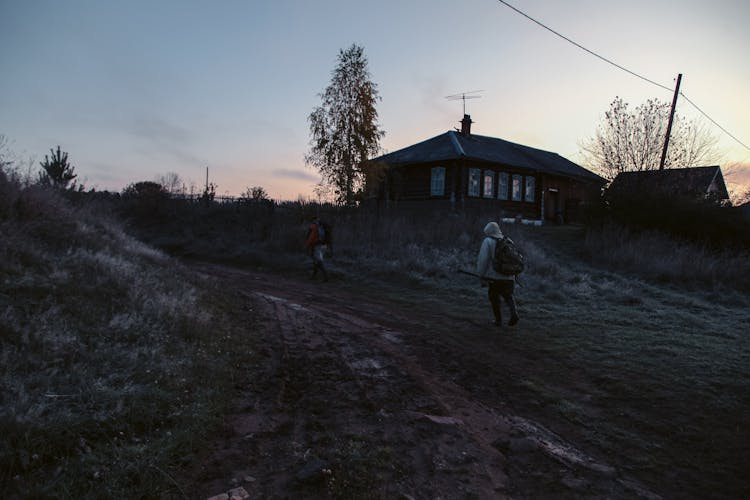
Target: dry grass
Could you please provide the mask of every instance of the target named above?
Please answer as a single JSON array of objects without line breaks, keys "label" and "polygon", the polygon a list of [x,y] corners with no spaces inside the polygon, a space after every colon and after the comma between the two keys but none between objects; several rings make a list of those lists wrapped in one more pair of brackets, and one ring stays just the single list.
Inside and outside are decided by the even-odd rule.
[{"label": "dry grass", "polygon": [[[171,258],[125,234],[119,224],[85,208],[75,209],[55,192],[20,185],[3,176],[0,186],[0,329],[2,333],[0,348],[0,479],[2,496],[121,497],[165,495],[175,487],[164,473],[214,421],[226,395],[227,361],[234,356],[227,348],[225,335],[214,335],[216,304],[211,304],[210,283],[199,282]],[[216,381],[214,387],[205,387],[206,376]]]},{"label": "dry grass", "polygon": [[722,250],[694,243],[677,241],[661,233],[653,231],[634,232],[620,226],[611,225],[588,231],[585,238],[585,251],[589,259],[598,265],[651,280],[696,288],[731,288],[750,291],[750,254],[736,249]]}]

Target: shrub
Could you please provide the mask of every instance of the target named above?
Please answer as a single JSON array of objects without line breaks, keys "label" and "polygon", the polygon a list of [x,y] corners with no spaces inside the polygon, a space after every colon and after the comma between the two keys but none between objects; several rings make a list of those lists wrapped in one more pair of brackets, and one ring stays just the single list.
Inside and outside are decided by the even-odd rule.
[{"label": "shrub", "polygon": [[750,249],[750,220],[742,215],[741,211],[733,207],[720,205],[709,200],[702,201],[680,197],[661,197],[642,194],[638,196],[622,196],[610,201],[608,219],[625,226],[634,231],[645,230],[649,231],[654,230],[662,232],[674,237],[718,248],[733,247]]},{"label": "shrub", "polygon": [[595,263],[635,275],[658,281],[703,288],[729,287],[739,289],[750,289],[750,281],[746,279],[750,272],[750,256],[747,251],[734,248],[718,248],[714,245],[678,240],[662,231],[632,230],[625,226],[613,223],[587,230],[585,238],[584,247],[588,258]]}]

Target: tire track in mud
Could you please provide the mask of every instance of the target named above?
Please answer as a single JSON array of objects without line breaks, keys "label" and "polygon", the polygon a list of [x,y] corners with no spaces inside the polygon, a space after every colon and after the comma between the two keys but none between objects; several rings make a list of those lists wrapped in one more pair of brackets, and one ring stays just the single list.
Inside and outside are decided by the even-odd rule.
[{"label": "tire track in mud", "polygon": [[[415,448],[424,448],[425,457],[418,461],[434,463],[442,474],[452,473],[455,460],[440,441],[446,427],[450,427],[453,433],[468,434],[469,440],[464,437],[463,454],[471,456],[460,468],[468,473],[462,488],[463,493],[474,493],[483,498],[502,498],[507,479],[503,470],[505,463],[503,455],[488,442],[472,432],[474,425],[467,425],[467,419],[473,423],[478,412],[468,406],[464,399],[453,395],[450,402],[437,390],[425,390],[429,377],[401,353],[397,347],[401,342],[401,334],[353,315],[336,311],[321,305],[305,306],[278,296],[263,292],[255,292],[256,296],[266,301],[275,312],[286,351],[299,353],[299,349],[308,350],[326,349],[337,357],[359,389],[358,397],[370,410],[392,420],[399,420],[398,426],[407,429],[415,422],[421,422],[433,430],[427,433],[438,437],[437,443],[426,443],[432,436],[407,436],[404,441],[412,441]],[[408,391],[417,404],[411,405],[409,400],[398,396],[407,381],[416,388]],[[443,485],[432,494],[447,493],[450,489],[449,485]],[[458,408],[464,408],[461,418],[454,415]],[[313,323],[320,326],[313,329],[304,327]],[[486,427],[497,425],[498,421],[492,421]]]},{"label": "tire track in mud", "polygon": [[[333,333],[314,332],[319,336],[318,341],[303,333],[308,348],[328,347],[334,349],[359,387],[364,398],[368,399],[368,385],[365,381],[374,379],[382,383],[399,383],[389,378],[384,367],[396,366],[403,376],[410,378],[434,401],[441,411],[428,413],[406,408],[402,409],[407,415],[442,425],[455,426],[471,438],[480,451],[476,461],[479,474],[484,480],[480,487],[484,497],[500,497],[507,489],[507,457],[498,448],[514,448],[513,453],[538,450],[572,470],[586,469],[604,483],[618,483],[614,490],[623,490],[643,498],[660,498],[635,481],[619,478],[616,470],[581,451],[546,428],[520,416],[503,414],[475,400],[461,387],[426,370],[402,348],[402,333],[352,314],[340,311],[323,303],[306,307],[281,297],[262,292],[255,292],[256,296],[273,303],[287,344],[300,342],[299,322],[314,320],[326,325],[325,330]],[[567,482],[573,487],[591,489],[591,481],[577,482],[570,474]],[[375,409],[379,406],[370,401],[371,406]],[[607,485],[606,490],[614,489]]]}]

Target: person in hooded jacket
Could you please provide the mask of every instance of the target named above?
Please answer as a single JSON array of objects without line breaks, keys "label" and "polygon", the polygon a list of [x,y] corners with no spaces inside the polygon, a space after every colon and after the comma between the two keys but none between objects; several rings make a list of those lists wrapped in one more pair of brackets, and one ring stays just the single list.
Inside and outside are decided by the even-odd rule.
[{"label": "person in hooded jacket", "polygon": [[488,285],[488,297],[494,317],[494,323],[497,327],[502,325],[501,298],[508,304],[511,315],[508,325],[512,326],[518,323],[519,319],[516,302],[514,297],[515,279],[513,275],[499,274],[494,268],[492,263],[495,252],[495,247],[499,239],[503,240],[504,236],[497,222],[489,222],[484,229],[485,237],[481,245],[477,260],[476,274],[480,276],[483,285]]}]

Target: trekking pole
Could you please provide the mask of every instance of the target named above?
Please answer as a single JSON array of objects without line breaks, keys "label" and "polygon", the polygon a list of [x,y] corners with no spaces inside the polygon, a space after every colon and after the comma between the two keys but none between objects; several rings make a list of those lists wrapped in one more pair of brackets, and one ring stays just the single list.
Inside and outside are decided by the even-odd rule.
[{"label": "trekking pole", "polygon": [[464,274],[482,279],[482,276],[479,275],[475,273],[461,269],[457,269],[456,272],[462,274]]}]

